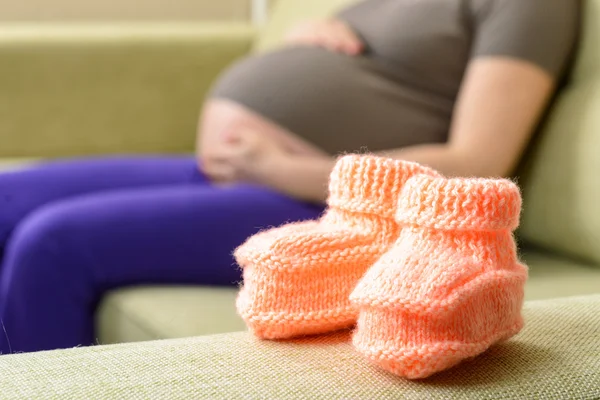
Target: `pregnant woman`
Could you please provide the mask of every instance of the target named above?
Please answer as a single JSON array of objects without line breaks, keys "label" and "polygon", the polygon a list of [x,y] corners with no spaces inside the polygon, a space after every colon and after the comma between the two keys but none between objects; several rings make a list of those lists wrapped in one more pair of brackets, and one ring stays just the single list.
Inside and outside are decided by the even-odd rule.
[{"label": "pregnant woman", "polygon": [[327,195],[326,184],[338,153],[370,151],[394,158],[419,162],[450,176],[507,176],[512,172],[567,69],[577,40],[580,3],[571,0],[365,0],[345,9],[330,19],[303,24],[289,33],[286,45],[276,51],[244,60],[225,73],[215,85],[200,121],[197,157],[144,157],[62,161],[0,175],[0,353],[25,352],[94,344],[94,314],[98,302],[107,291],[124,286],[142,284],[178,284],[233,285],[241,279],[232,257],[232,250],[261,228],[320,216]]}]

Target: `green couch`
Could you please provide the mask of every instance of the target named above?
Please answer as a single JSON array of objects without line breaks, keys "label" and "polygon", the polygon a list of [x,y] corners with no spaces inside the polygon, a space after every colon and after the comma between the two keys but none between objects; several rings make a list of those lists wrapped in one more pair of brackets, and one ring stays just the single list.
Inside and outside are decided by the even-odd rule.
[{"label": "green couch", "polygon": [[[397,380],[366,365],[339,336],[282,343],[259,343],[245,333],[0,357],[0,398],[83,398],[109,398],[135,394],[141,398],[238,398],[362,398],[366,397],[457,398],[464,396],[484,398],[571,398],[600,398],[600,296],[600,255],[600,50],[600,0],[587,1],[583,42],[571,82],[560,95],[540,136],[519,175],[525,201],[520,236],[524,258],[530,267],[530,279],[526,287],[528,327],[513,341],[492,350],[483,357],[432,380],[427,386]],[[284,30],[298,20],[325,15],[348,0],[279,0],[266,27],[259,31],[247,25],[202,24],[0,25],[0,158],[4,169],[17,168],[40,159],[113,153],[185,153],[192,152],[198,111],[210,83],[229,63],[251,51],[260,51],[277,46]],[[106,295],[97,312],[97,335],[102,344],[178,338],[244,330],[243,324],[234,311],[235,289],[188,286],[124,288]]]},{"label": "green couch", "polygon": [[[594,171],[600,171],[600,96],[591,96],[600,86],[599,51],[592,46],[600,36],[597,25],[587,24],[582,53],[571,83],[559,99],[541,138],[523,171],[522,183],[525,196],[525,209],[521,234],[525,246],[523,254],[531,268],[531,278],[527,288],[527,299],[540,299],[600,292],[600,209],[600,180]],[[243,329],[241,321],[234,313],[235,290],[192,287],[147,287],[121,290],[105,298],[99,312],[99,340],[104,343],[109,343],[210,334]],[[201,96],[195,89],[209,83],[219,67],[230,61],[233,49],[240,50],[249,48],[253,32],[247,29],[242,36],[238,30],[238,36],[225,40],[216,35],[212,38],[211,55],[203,54],[202,74],[189,70],[177,79],[187,79],[186,96],[174,97],[168,102],[173,107],[183,108],[178,115],[158,110],[151,120],[142,122],[136,117],[119,128],[126,131],[113,136],[118,139],[150,130],[157,143],[171,142],[171,148],[159,147],[155,150],[174,149],[176,141],[171,141],[173,135],[181,135],[181,150],[191,149],[195,119]],[[275,47],[286,29],[301,19],[324,16],[349,0],[279,0],[270,22],[254,39],[254,51],[261,51]],[[589,20],[600,21],[599,1],[591,1],[586,14]],[[179,58],[198,57],[194,61],[200,63],[201,53],[196,50],[194,55],[183,54],[183,48]],[[115,147],[123,151],[138,149],[137,145]],[[132,91],[127,97],[142,96]],[[150,71],[160,71],[157,65]],[[116,112],[113,107],[106,112]],[[143,142],[145,137],[136,136]],[[204,76],[203,80],[193,74]],[[175,123],[183,126],[168,126]]]},{"label": "green couch", "polygon": [[106,400],[111,399],[301,399],[312,400],[353,399],[403,399],[412,400],[491,399],[533,399],[554,400],[583,399],[596,400],[600,398],[600,295],[590,297],[573,297],[527,303],[524,310],[527,326],[515,339],[493,347],[482,356],[423,381],[407,381],[373,367],[351,349],[348,332],[284,342],[260,341],[243,332],[208,336],[15,355],[0,357],[0,399]]}]

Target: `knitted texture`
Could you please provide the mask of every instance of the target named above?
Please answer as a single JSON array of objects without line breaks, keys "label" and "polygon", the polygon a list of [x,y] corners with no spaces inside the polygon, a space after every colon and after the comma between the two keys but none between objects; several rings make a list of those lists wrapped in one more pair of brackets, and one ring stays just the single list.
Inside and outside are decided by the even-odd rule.
[{"label": "knitted texture", "polygon": [[350,327],[356,322],[358,309],[348,301],[350,293],[363,274],[389,247],[399,237],[399,228],[394,216],[401,189],[408,178],[416,174],[437,174],[432,170],[417,164],[371,156],[347,155],[338,160],[330,176],[328,208],[319,220],[289,224],[254,235],[235,251],[235,258],[243,270],[244,283],[236,302],[238,312],[252,331],[261,338],[278,339],[325,332]]},{"label": "knitted texture", "polygon": [[398,375],[412,379],[423,378],[450,367],[465,359],[478,355],[495,343],[515,335],[524,326],[521,314],[527,270],[517,259],[516,245],[512,233],[518,224],[521,202],[520,192],[515,184],[507,180],[475,179],[449,179],[421,175],[413,178],[404,186],[395,218],[403,228],[400,237],[387,253],[365,274],[351,295],[351,301],[360,308],[358,325],[353,337],[353,343],[357,350],[377,365]]}]

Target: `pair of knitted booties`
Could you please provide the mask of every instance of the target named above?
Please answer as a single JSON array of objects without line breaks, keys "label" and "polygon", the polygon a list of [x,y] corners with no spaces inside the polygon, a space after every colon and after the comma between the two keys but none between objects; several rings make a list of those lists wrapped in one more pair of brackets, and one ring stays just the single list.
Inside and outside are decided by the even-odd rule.
[{"label": "pair of knitted booties", "polygon": [[339,160],[330,177],[328,208],[319,220],[290,224],[255,234],[235,251],[236,260],[243,269],[244,284],[237,299],[237,310],[249,327],[259,338],[282,339],[327,332],[356,326],[352,341],[355,349],[372,362],[393,373],[411,379],[424,378],[483,352],[494,343],[507,339],[519,332],[523,325],[521,313],[527,268],[518,261],[512,233],[519,223],[521,199],[517,186],[506,179],[448,179],[419,164],[371,156],[348,155]]}]

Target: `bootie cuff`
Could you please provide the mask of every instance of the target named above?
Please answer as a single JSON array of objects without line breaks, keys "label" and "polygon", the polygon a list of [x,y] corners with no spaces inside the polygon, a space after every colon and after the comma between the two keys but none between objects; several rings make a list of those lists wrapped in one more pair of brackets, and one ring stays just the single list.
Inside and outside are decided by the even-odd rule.
[{"label": "bootie cuff", "polygon": [[411,225],[443,230],[514,230],[518,226],[521,207],[521,196],[518,186],[509,180],[501,179],[456,178],[450,179],[424,175],[412,177],[404,186],[398,204],[396,220],[401,224]]},{"label": "bootie cuff", "polygon": [[350,211],[374,214],[393,219],[401,190],[407,180],[417,174],[438,175],[435,171],[420,164],[381,157],[371,156],[349,155],[340,158],[334,168],[330,176],[328,205]]}]

